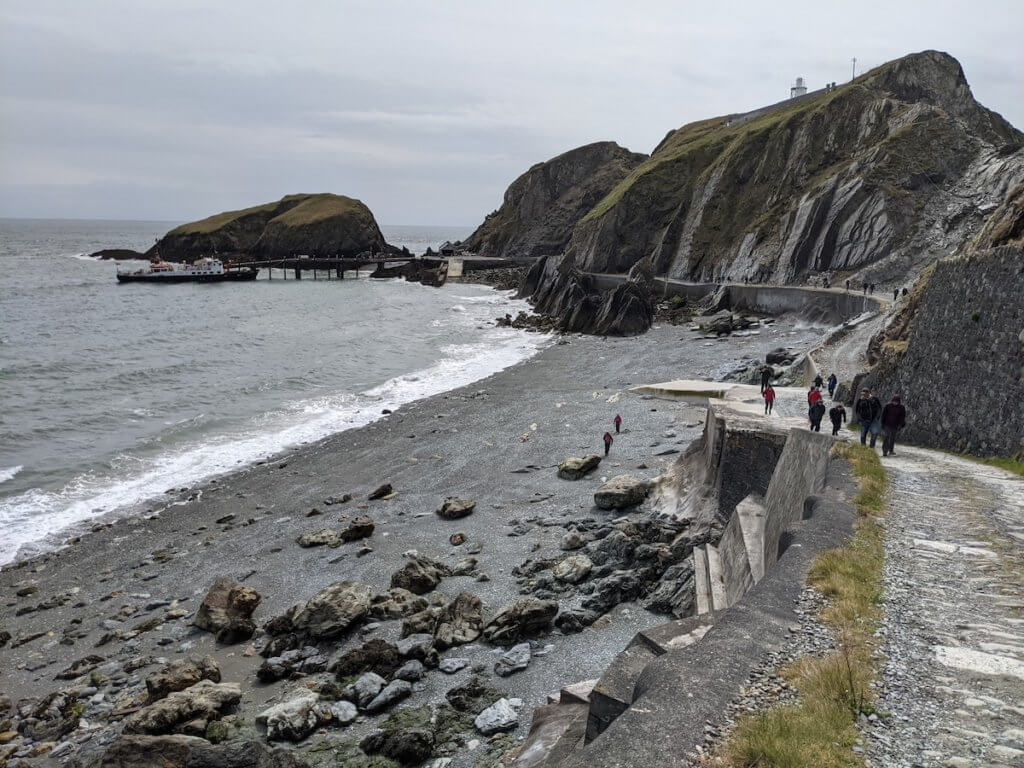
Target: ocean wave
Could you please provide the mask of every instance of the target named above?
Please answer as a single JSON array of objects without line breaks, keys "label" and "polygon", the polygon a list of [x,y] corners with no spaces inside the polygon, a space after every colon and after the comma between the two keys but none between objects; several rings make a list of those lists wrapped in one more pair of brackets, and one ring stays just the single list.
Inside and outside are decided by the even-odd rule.
[{"label": "ocean wave", "polygon": [[4,468],[0,468],[0,483],[8,481],[12,479],[23,469],[23,465],[16,465],[18,466]]},{"label": "ocean wave", "polygon": [[[426,368],[395,377],[360,393],[341,393],[306,399],[278,410],[257,415],[235,433],[202,438],[147,460],[124,454],[112,461],[110,471],[81,474],[58,491],[34,489],[0,501],[0,564],[12,561],[19,552],[27,554],[54,548],[67,531],[103,514],[126,513],[145,501],[163,494],[168,488],[188,486],[272,456],[295,446],[366,425],[382,417],[382,409],[396,410],[410,402],[468,385],[531,357],[550,342],[549,336],[490,328],[480,341],[442,347],[442,358]],[[201,415],[174,424],[172,429],[181,429]]]}]

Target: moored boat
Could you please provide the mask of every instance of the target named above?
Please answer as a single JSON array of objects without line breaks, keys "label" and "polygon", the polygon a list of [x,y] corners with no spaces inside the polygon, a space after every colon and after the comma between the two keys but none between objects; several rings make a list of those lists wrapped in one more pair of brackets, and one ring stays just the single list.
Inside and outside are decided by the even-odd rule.
[{"label": "moored boat", "polygon": [[188,265],[179,267],[158,259],[151,262],[149,268],[128,272],[117,271],[117,282],[142,282],[165,283],[243,281],[254,280],[258,276],[259,268],[233,268],[225,265],[221,260],[210,257],[203,257]]}]

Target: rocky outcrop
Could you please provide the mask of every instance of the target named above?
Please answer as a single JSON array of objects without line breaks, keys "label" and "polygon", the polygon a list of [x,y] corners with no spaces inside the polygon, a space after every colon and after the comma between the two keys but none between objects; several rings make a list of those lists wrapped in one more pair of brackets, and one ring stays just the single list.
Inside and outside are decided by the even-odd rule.
[{"label": "rocky outcrop", "polygon": [[492,213],[463,244],[464,248],[489,257],[512,257],[539,256],[561,253],[568,242],[576,223],[600,200],[647,157],[629,151],[612,142],[599,142],[577,148],[530,168],[508,187],[501,207]]},{"label": "rocky outcrop", "polygon": [[[670,133],[654,152],[579,220],[562,255],[552,255],[532,270],[522,291],[536,302],[538,311],[560,318],[564,330],[591,330],[602,305],[627,298],[603,299],[585,273],[625,273],[641,260],[648,260],[652,274],[702,282],[755,282],[800,283],[824,276],[889,285],[902,284],[937,257],[963,248],[979,231],[987,213],[1024,181],[1024,135],[974,100],[959,63],[947,54],[927,50],[884,65],[843,86],[750,112],[691,123]],[[990,245],[1021,234],[1011,223],[993,224]],[[575,314],[591,322],[570,321]]]},{"label": "rocky outcrop", "polygon": [[652,325],[655,309],[654,294],[649,261],[645,260],[631,267],[628,281],[606,291],[600,289],[595,278],[578,270],[571,260],[561,257],[544,257],[537,262],[528,274],[523,290],[523,294],[532,296],[537,312],[555,317],[558,330],[599,335],[632,336],[645,332]]},{"label": "rocky outcrop", "polygon": [[193,622],[195,626],[215,634],[219,643],[231,644],[251,637],[256,628],[251,616],[263,598],[255,590],[229,578],[222,577],[217,579],[211,587],[196,613]]},{"label": "rocky outcrop", "polygon": [[960,243],[982,223],[975,206],[1002,199],[1006,177],[1024,175],[1021,133],[974,100],[959,63],[947,54],[928,51],[890,62],[833,91],[749,115],[729,116],[687,125],[672,133],[651,157],[587,214],[576,228],[567,249],[577,266],[591,272],[623,272],[642,257],[651,257],[657,274],[703,281],[752,279],[777,282],[803,282],[811,273],[857,271],[870,265],[870,282],[884,282],[902,276],[929,257],[932,224],[948,227]]},{"label": "rocky outcrop", "polygon": [[224,254],[240,254],[262,257],[286,257],[296,255],[325,256],[353,256],[365,252],[377,253],[392,250],[386,243],[370,210],[359,200],[335,194],[300,194],[287,196],[278,201],[241,210],[225,212],[177,227],[166,234],[146,256],[154,255],[157,250],[162,258],[174,261],[190,261],[203,255]]},{"label": "rocky outcrop", "polygon": [[214,745],[205,739],[193,736],[174,735],[170,736],[122,736],[108,746],[101,757],[89,764],[89,768],[242,768],[303,768],[307,764],[284,750],[272,750],[257,741],[235,741]]}]

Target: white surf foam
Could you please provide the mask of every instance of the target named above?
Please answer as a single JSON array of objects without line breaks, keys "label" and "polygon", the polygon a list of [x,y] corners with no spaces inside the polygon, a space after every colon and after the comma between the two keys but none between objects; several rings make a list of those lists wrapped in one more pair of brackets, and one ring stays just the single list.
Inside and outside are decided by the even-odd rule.
[{"label": "white surf foam", "polygon": [[[109,473],[80,475],[58,492],[34,489],[0,502],[0,565],[12,561],[19,553],[28,555],[55,548],[68,530],[103,514],[126,513],[172,488],[185,486],[238,469],[298,445],[361,426],[381,418],[383,409],[395,410],[410,402],[467,385],[529,358],[551,341],[548,336],[488,327],[473,343],[452,345],[442,349],[442,358],[427,368],[402,375],[360,393],[340,393],[309,399],[253,418],[248,425],[238,431],[180,447],[150,460],[125,455],[115,461]],[[479,313],[457,313],[466,327],[477,327],[492,314],[485,305]]]},{"label": "white surf foam", "polygon": [[22,464],[17,466],[5,468],[0,468],[0,483],[13,479],[23,468]]}]

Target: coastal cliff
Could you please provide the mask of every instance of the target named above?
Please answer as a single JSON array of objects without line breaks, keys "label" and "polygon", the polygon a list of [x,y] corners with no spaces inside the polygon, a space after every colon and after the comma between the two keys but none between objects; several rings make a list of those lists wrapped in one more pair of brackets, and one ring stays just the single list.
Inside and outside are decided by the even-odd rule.
[{"label": "coastal cliff", "polygon": [[203,255],[222,254],[243,254],[262,257],[284,257],[301,254],[316,256],[348,256],[368,251],[379,252],[389,249],[371,211],[361,201],[345,196],[330,194],[297,194],[285,196],[281,200],[241,210],[225,212],[177,227],[166,234],[146,255],[151,256],[157,249],[164,259],[175,261],[190,261]]},{"label": "coastal cliff", "polygon": [[795,284],[829,279],[901,285],[937,259],[966,249],[978,235],[987,217],[1010,192],[1024,182],[1024,135],[975,100],[959,63],[948,54],[927,50],[883,65],[848,83],[749,112],[691,123],[669,133],[648,157],[577,221],[563,252],[536,268],[526,291],[555,316],[564,316],[574,308],[551,300],[551,296],[576,296],[566,286],[586,272],[625,273],[641,259],[649,259],[652,274],[700,282],[761,282]]},{"label": "coastal cliff", "polygon": [[569,240],[575,225],[587,212],[648,156],[628,151],[613,142],[599,142],[580,147],[533,166],[514,181],[507,190],[500,208],[487,216],[484,221],[463,244],[464,248],[486,256],[508,258],[561,253]]}]

